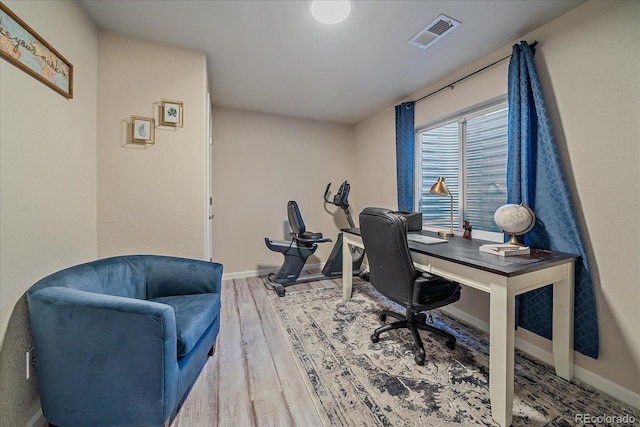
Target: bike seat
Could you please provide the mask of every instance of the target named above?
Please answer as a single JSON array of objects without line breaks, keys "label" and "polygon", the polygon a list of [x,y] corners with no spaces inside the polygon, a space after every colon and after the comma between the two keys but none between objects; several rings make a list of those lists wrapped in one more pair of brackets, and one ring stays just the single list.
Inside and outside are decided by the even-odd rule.
[{"label": "bike seat", "polygon": [[306,231],[296,236],[299,238],[314,240],[319,240],[323,238],[323,237],[322,233],[313,232],[309,231]]},{"label": "bike seat", "polygon": [[308,246],[312,245],[316,243],[330,242],[333,241],[329,238],[324,238],[321,233],[305,232],[300,234],[296,234],[292,233],[292,236],[295,241],[301,245]]}]

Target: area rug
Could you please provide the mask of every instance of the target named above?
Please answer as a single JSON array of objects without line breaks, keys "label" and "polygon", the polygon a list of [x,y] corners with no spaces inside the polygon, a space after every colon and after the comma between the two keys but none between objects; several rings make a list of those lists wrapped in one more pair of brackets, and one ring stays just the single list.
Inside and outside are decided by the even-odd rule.
[{"label": "area rug", "polygon": [[[342,299],[342,288],[337,287],[290,292],[284,297],[270,296],[270,301],[298,359],[300,369],[308,378],[309,387],[317,396],[321,410],[325,411],[332,426],[497,426],[491,417],[488,383],[488,335],[438,310],[432,312],[435,326],[446,329],[457,338],[456,350],[446,349],[444,338],[421,331],[427,357],[424,367],[415,364],[412,338],[408,330],[397,330],[382,334],[378,343],[371,343],[370,335],[381,323],[378,316],[383,308],[403,313],[402,308],[387,300],[366,282],[354,279],[352,299],[345,303]],[[599,414],[603,416],[629,415],[640,421],[640,412],[576,380],[569,382],[556,376],[551,367],[516,352],[513,426],[571,426],[594,425],[581,422],[580,414]],[[611,418],[602,418],[604,425],[621,425]]]}]

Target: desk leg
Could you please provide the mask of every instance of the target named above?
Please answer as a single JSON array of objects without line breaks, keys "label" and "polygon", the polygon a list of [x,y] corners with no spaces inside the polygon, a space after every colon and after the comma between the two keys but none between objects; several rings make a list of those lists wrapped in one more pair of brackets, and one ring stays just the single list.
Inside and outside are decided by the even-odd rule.
[{"label": "desk leg", "polygon": [[490,365],[489,380],[491,411],[493,419],[498,422],[500,426],[507,427],[511,425],[514,388],[514,348],[515,296],[507,284],[497,285],[492,283],[490,289]]},{"label": "desk leg", "polygon": [[348,240],[344,234],[343,235],[342,260],[342,271],[343,293],[343,299],[345,302],[350,300],[352,293],[353,264],[352,254]]},{"label": "desk leg", "polygon": [[569,380],[573,379],[574,355],[573,349],[574,337],[574,263],[567,264],[567,276],[562,280],[554,283],[553,288],[553,323],[552,340],[553,352],[556,374],[564,379]]}]

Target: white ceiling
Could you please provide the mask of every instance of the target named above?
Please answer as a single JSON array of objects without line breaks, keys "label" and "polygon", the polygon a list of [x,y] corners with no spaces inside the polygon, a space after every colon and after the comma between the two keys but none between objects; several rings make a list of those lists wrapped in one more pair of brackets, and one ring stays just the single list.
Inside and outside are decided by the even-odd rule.
[{"label": "white ceiling", "polygon": [[[310,0],[261,1],[169,0],[80,0],[81,5],[99,28],[139,38],[206,52],[213,105],[340,123],[356,123],[442,78],[465,65],[522,36],[583,3],[585,0],[507,0],[485,1],[432,0],[428,1],[384,0],[353,1],[351,14],[344,22],[334,25],[320,24],[310,16]],[[462,23],[424,51],[406,42],[442,13]]]}]

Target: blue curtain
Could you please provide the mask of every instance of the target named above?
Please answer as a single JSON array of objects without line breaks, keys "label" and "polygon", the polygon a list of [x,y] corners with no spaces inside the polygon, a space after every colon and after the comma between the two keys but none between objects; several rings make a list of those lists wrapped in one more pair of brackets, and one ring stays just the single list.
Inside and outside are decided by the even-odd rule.
[{"label": "blue curtain", "polygon": [[414,106],[415,102],[408,102],[395,106],[396,120],[396,147],[397,181],[398,210],[403,211],[413,211],[414,159],[415,152],[414,145],[415,134],[414,123]]},{"label": "blue curtain", "polygon": [[[596,303],[593,283],[586,250],[580,232],[578,220],[556,144],[552,128],[534,61],[532,48],[525,42],[513,46],[513,53],[509,67],[508,93],[509,113],[507,177],[507,203],[524,203],[536,213],[536,225],[524,238],[524,244],[534,247],[581,255],[576,265],[576,272],[574,316],[574,348],[581,353],[597,359],[599,351],[599,340]],[[516,324],[539,335],[550,339],[552,332],[552,286],[545,287],[519,296],[516,302]]]}]

